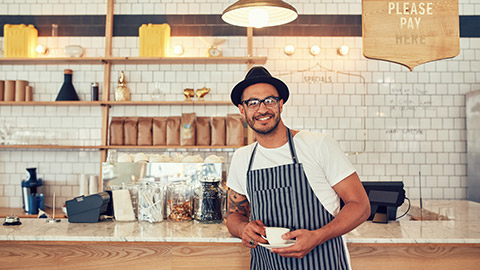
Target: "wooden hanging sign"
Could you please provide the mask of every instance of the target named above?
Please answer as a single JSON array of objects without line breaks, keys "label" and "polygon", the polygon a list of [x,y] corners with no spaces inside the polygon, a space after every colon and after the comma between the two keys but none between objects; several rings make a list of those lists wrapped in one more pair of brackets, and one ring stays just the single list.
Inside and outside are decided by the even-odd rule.
[{"label": "wooden hanging sign", "polygon": [[402,1],[368,0],[362,0],[363,55],[368,58],[383,60],[399,63],[411,69],[426,62],[458,56],[460,50],[459,37],[459,21],[458,0],[436,0],[424,1],[420,0]]}]

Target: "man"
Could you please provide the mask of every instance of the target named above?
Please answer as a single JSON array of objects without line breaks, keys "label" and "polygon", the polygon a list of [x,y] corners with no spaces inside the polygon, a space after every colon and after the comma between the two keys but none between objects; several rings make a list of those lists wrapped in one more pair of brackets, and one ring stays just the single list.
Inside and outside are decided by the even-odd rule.
[{"label": "man", "polygon": [[[244,245],[251,248],[251,269],[350,269],[350,262],[346,245],[341,236],[356,227],[367,219],[370,213],[369,200],[355,170],[335,141],[327,135],[287,129],[281,118],[284,103],[289,99],[289,88],[280,80],[271,76],[264,67],[253,67],[247,74],[244,80],[238,83],[232,90],[231,99],[254,132],[257,142],[237,150],[234,154],[230,166],[227,184],[230,188],[228,199],[227,226],[232,235],[241,238]],[[267,227],[287,227],[291,231],[283,235],[283,239],[296,240],[292,246],[279,248],[271,248],[263,237]],[[340,211],[340,197],[345,204]]]}]

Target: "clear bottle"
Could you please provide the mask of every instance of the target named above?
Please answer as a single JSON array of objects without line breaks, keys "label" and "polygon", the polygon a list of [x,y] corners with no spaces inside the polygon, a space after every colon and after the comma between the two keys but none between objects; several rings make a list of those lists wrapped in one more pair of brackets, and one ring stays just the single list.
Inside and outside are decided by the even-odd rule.
[{"label": "clear bottle", "polygon": [[119,76],[118,82],[118,86],[116,87],[114,95],[115,101],[130,101],[131,99],[130,91],[128,87],[126,85],[127,81],[125,76],[124,71],[121,71],[120,78]]},{"label": "clear bottle", "polygon": [[80,99],[79,98],[72,83],[72,79],[73,71],[70,69],[65,69],[64,72],[64,82],[56,98],[56,101],[77,101]]},{"label": "clear bottle", "polygon": [[204,223],[221,223],[223,220],[224,210],[223,212],[224,202],[224,192],[221,186],[221,178],[210,177],[206,177],[203,179],[199,180],[199,185],[195,188],[194,195],[194,216],[195,220]]}]

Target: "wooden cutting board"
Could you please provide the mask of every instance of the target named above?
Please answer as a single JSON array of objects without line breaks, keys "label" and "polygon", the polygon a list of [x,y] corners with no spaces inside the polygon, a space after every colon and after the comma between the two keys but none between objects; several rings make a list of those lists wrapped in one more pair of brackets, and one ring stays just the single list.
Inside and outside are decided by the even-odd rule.
[{"label": "wooden cutting board", "polygon": [[414,67],[426,62],[458,56],[460,51],[459,36],[459,23],[458,0],[419,1],[421,0],[401,1],[369,0],[362,0],[363,55],[368,58],[383,60],[399,63],[413,70]]}]

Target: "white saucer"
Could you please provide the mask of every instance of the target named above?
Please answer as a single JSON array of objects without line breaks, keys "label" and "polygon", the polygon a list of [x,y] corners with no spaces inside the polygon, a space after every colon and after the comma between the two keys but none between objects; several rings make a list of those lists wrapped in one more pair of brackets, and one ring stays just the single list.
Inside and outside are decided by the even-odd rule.
[{"label": "white saucer", "polygon": [[272,245],[268,244],[258,243],[259,245],[268,249],[275,248],[283,248],[291,246],[295,244],[297,242],[294,240],[287,240],[287,243],[283,244],[278,244]]}]

